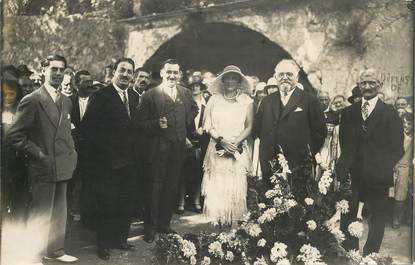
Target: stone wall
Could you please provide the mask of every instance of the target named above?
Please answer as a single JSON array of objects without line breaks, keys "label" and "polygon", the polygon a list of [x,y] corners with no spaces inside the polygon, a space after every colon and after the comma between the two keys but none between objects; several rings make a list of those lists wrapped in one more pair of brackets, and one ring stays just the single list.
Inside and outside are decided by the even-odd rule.
[{"label": "stone wall", "polygon": [[[384,0],[350,1],[349,5],[344,5],[340,8],[324,5],[330,1],[316,0],[314,1],[276,1],[274,5],[261,5],[244,8],[214,9],[210,8],[198,10],[203,16],[204,23],[224,22],[248,28],[261,33],[266,37],[280,46],[290,54],[303,68],[312,84],[316,87],[329,91],[332,95],[339,94],[350,95],[350,90],[354,86],[359,71],[365,67],[374,67],[379,69],[384,83],[383,91],[387,97],[392,99],[399,95],[408,96],[412,94],[412,16],[404,1]],[[175,16],[168,16],[150,21],[136,20],[129,20],[129,35],[126,53],[134,58],[138,64],[142,64],[164,43],[186,26],[188,14],[180,14]]]},{"label": "stone wall", "polygon": [[65,56],[69,65],[76,69],[87,69],[97,77],[101,79],[104,66],[110,64],[113,58],[118,58],[124,55],[126,34],[125,29],[123,25],[107,19],[89,18],[74,15],[67,17],[50,17],[44,16],[40,17],[32,16],[7,17],[4,19],[3,38],[3,64],[27,64],[34,69],[39,69],[39,63],[41,59],[50,54],[56,53]]}]

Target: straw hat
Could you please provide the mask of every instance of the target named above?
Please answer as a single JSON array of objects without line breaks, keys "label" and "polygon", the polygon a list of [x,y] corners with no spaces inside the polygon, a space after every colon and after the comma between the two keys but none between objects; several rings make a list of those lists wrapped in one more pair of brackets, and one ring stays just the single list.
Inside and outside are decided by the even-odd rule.
[{"label": "straw hat", "polygon": [[256,96],[259,91],[264,91],[267,84],[264,82],[259,82],[256,86],[254,94]]},{"label": "straw hat", "polygon": [[212,83],[208,88],[209,92],[213,94],[218,93],[222,93],[224,88],[222,79],[224,75],[230,73],[234,73],[238,74],[241,78],[241,82],[240,87],[241,92],[251,95],[252,87],[246,76],[245,76],[237,66],[231,65],[230,66],[226,66],[222,72]]}]

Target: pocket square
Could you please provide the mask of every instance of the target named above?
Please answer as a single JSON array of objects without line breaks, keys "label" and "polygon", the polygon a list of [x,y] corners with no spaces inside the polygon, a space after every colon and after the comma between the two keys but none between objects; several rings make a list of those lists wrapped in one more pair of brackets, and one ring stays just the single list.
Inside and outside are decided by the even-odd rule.
[{"label": "pocket square", "polygon": [[304,110],[300,107],[298,107],[293,111],[296,112],[300,112]]}]

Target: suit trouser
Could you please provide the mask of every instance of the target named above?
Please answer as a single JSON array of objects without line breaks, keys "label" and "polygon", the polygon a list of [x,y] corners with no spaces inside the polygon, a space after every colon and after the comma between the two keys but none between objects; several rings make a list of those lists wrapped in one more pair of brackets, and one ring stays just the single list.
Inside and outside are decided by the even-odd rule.
[{"label": "suit trouser", "polygon": [[147,233],[154,228],[165,229],[170,228],[170,222],[176,205],[180,172],[182,167],[184,152],[184,143],[180,142],[169,142],[159,153],[155,158],[151,166],[152,180],[152,191],[150,203],[146,208],[145,229]]},{"label": "suit trouser", "polygon": [[374,189],[361,189],[353,188],[352,193],[352,197],[349,204],[349,212],[341,222],[341,228],[347,237],[343,244],[346,249],[359,249],[359,242],[358,238],[354,238],[347,232],[348,225],[356,219],[358,208],[359,198],[363,198],[365,204],[369,212],[368,223],[368,235],[367,240],[363,248],[363,254],[367,255],[373,252],[379,252],[384,235],[386,216],[385,205],[387,205],[388,188]]},{"label": "suit trouser", "polygon": [[131,220],[134,211],[135,203],[135,188],[136,178],[135,165],[131,165],[116,169],[110,170],[110,174],[106,174],[101,179],[97,178],[97,211],[98,215],[97,220],[97,244],[99,248],[113,248],[127,241]]},{"label": "suit trouser", "polygon": [[[40,251],[40,258],[45,255],[53,257],[54,256],[60,256],[64,254],[64,250],[65,234],[67,218],[67,203],[66,199],[67,185],[67,181],[63,181],[59,182],[35,182],[31,183],[31,193],[32,199],[29,206],[29,212],[27,224],[29,231],[35,231],[41,234],[40,236],[42,243],[44,249]],[[38,240],[37,238],[32,240]]]}]

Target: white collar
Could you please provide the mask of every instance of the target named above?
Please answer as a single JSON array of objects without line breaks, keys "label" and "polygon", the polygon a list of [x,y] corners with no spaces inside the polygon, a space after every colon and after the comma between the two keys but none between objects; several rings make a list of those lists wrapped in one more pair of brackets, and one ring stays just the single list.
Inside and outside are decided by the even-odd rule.
[{"label": "white collar", "polygon": [[378,96],[377,95],[371,99],[367,100],[362,97],[362,101],[361,105],[362,104],[361,106],[364,106],[362,105],[366,103],[364,102],[368,102],[368,103],[370,107],[374,107],[376,104],[378,100]]},{"label": "white collar", "polygon": [[286,93],[288,94],[285,96],[283,91],[280,92],[280,93],[283,97],[290,98],[290,97],[296,88],[293,89]]},{"label": "white collar", "polygon": [[44,86],[46,90],[53,100],[54,101],[56,100],[57,94],[58,93],[56,88],[53,87],[47,83],[45,83]]},{"label": "white collar", "polygon": [[[124,92],[128,92],[127,89],[124,90],[120,88],[114,83],[113,84],[113,85],[116,90],[119,94],[124,94]],[[127,93],[126,93],[127,95],[129,94]]]}]

